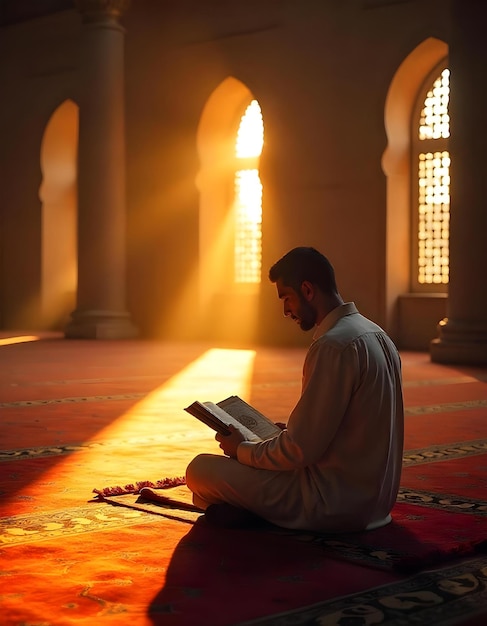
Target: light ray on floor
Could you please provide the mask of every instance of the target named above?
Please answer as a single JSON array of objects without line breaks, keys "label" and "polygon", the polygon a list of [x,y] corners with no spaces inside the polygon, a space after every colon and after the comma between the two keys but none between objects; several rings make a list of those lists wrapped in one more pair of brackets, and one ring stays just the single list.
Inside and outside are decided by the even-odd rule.
[{"label": "light ray on floor", "polygon": [[31,335],[24,335],[22,336],[14,336],[10,337],[0,338],[0,346],[12,345],[13,344],[29,342],[41,340],[41,336]]},{"label": "light ray on floor", "polygon": [[89,440],[101,445],[68,455],[38,479],[44,484],[62,478],[63,482],[76,484],[81,472],[84,479],[89,476],[93,487],[101,487],[147,479],[153,480],[168,476],[182,476],[190,459],[200,452],[221,453],[212,430],[184,411],[184,407],[196,400],[217,402],[231,395],[238,395],[248,401],[256,351],[246,350],[210,349],[198,358],[135,404],[103,429],[95,433]]}]

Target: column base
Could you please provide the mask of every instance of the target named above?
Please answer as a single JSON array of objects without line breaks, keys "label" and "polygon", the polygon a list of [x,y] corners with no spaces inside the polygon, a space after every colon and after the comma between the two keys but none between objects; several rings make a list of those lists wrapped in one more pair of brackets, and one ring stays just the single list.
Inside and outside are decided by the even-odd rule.
[{"label": "column base", "polygon": [[471,365],[487,365],[487,328],[484,324],[476,322],[471,323],[454,321],[446,318],[438,324],[439,336],[430,343],[430,355],[433,362],[448,364]]},{"label": "column base", "polygon": [[128,312],[96,311],[75,311],[71,314],[72,319],[66,327],[64,333],[66,338],[79,339],[130,339],[138,337],[138,330],[132,323]]}]

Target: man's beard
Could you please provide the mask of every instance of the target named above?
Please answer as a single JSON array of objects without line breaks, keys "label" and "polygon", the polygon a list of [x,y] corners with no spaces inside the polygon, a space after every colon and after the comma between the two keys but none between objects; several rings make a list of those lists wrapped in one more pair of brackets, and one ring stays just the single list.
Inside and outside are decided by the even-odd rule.
[{"label": "man's beard", "polygon": [[309,304],[301,294],[300,297],[300,307],[298,312],[299,324],[300,328],[304,331],[308,331],[312,329],[316,324],[317,313],[310,303]]}]

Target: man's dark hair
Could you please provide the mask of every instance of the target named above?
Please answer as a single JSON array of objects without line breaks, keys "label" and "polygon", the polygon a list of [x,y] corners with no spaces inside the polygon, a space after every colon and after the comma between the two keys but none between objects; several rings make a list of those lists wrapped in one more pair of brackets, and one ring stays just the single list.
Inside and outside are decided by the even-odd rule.
[{"label": "man's dark hair", "polygon": [[329,260],[317,250],[311,247],[296,247],[287,253],[270,268],[269,273],[269,280],[274,283],[280,278],[282,283],[298,292],[303,282],[307,281],[318,286],[325,294],[334,294],[338,292],[337,288],[334,269]]}]

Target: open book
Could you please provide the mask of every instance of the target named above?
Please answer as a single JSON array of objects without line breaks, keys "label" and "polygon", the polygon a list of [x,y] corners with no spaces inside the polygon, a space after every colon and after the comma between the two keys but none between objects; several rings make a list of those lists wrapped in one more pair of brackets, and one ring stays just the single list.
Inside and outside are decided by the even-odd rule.
[{"label": "open book", "polygon": [[196,401],[184,409],[186,411],[216,431],[224,435],[229,435],[228,425],[232,424],[243,434],[248,441],[263,441],[274,437],[281,432],[281,428],[239,397],[234,395],[227,398],[217,403]]}]

